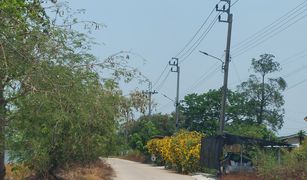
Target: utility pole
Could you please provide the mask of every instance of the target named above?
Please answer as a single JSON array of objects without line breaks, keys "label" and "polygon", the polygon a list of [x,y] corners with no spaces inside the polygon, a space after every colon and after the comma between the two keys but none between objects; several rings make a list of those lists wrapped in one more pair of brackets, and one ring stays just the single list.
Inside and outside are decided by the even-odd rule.
[{"label": "utility pole", "polygon": [[231,38],[232,26],[233,16],[230,12],[231,4],[231,0],[220,0],[227,3],[228,5],[228,7],[225,6],[225,5],[221,8],[223,9],[219,9],[218,5],[216,5],[216,11],[224,13],[228,14],[227,15],[227,20],[222,20],[220,15],[219,17],[219,22],[221,22],[228,23],[228,27],[227,40],[225,53],[226,53],[225,57],[224,74],[224,80],[222,90],[221,110],[220,114],[219,127],[218,134],[222,135],[224,130],[225,120],[225,112],[226,106],[227,92],[228,76],[230,57],[230,52]]},{"label": "utility pole", "polygon": [[169,65],[173,66],[176,68],[171,67],[171,72],[176,72],[177,74],[177,86],[176,97],[175,106],[176,118],[176,122],[175,126],[177,130],[178,129],[179,115],[179,87],[180,71],[180,67],[178,63],[178,61],[179,59],[175,57],[172,58],[173,62],[169,61]]},{"label": "utility pole", "polygon": [[152,91],[152,84],[153,83],[149,82],[149,86],[147,91],[143,92],[144,94],[148,94],[149,103],[148,106],[149,113],[148,111],[148,116],[151,116],[152,110],[152,95],[157,94],[157,91],[153,90],[155,91]]}]

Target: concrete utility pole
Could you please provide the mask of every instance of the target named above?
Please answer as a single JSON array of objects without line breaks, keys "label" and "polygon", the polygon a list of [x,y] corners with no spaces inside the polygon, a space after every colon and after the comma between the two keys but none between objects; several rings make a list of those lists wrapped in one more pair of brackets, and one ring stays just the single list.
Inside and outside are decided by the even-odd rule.
[{"label": "concrete utility pole", "polygon": [[216,11],[224,13],[227,13],[227,20],[222,20],[220,15],[219,17],[219,22],[223,22],[228,23],[228,30],[226,48],[225,53],[226,53],[225,57],[224,74],[224,80],[223,84],[222,91],[221,110],[220,114],[219,127],[218,134],[223,134],[225,121],[225,112],[226,106],[227,92],[228,76],[230,57],[230,50],[231,40],[232,24],[233,16],[230,12],[231,2],[231,0],[220,0],[227,3],[228,5],[228,7],[225,6],[225,5],[221,8],[223,9],[219,9],[218,5],[216,5]]},{"label": "concrete utility pole", "polygon": [[179,115],[179,86],[180,72],[180,68],[178,62],[179,59],[174,57],[171,59],[175,61],[169,61],[169,65],[176,67],[174,70],[172,66],[171,68],[171,72],[177,72],[177,86],[176,97],[175,106],[176,118],[176,122],[175,126],[177,130],[178,129]]},{"label": "concrete utility pole", "polygon": [[149,101],[148,108],[149,112],[148,110],[148,116],[151,116],[152,110],[152,95],[156,94],[158,93],[154,90],[153,92],[152,89],[152,84],[153,83],[149,82],[149,86],[147,91],[143,92],[144,94],[148,94]]}]

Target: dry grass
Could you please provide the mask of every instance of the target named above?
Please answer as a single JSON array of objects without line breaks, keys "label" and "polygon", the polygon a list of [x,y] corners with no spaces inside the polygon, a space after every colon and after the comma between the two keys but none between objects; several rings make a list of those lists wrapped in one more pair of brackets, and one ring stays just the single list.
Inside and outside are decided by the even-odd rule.
[{"label": "dry grass", "polygon": [[256,175],[258,174],[254,173],[230,173],[232,174],[222,175],[220,179],[223,180],[260,180],[261,178]]},{"label": "dry grass", "polygon": [[90,165],[75,165],[71,167],[66,170],[60,170],[58,174],[57,175],[62,178],[66,180],[112,180],[114,176],[114,172],[112,168],[107,164],[102,161],[97,161],[97,162],[89,164]]},{"label": "dry grass", "polygon": [[6,167],[6,173],[5,180],[22,180],[31,175],[31,171],[26,167],[22,165],[7,164]]},{"label": "dry grass", "polygon": [[[59,177],[64,180],[112,180],[115,175],[114,171],[113,170],[109,165],[104,162],[100,160],[93,163],[85,165],[74,165],[67,168],[58,170],[56,174],[58,178]],[[32,172],[29,169],[25,167],[20,165],[16,165],[8,164],[6,167],[6,175],[5,180],[22,180],[27,178],[28,179],[37,179],[35,175],[30,173]],[[47,179],[52,179],[51,177]]]},{"label": "dry grass", "polygon": [[132,151],[127,154],[119,157],[119,158],[132,161],[143,163],[146,163],[147,161],[147,160],[146,156],[141,153],[137,151]]}]

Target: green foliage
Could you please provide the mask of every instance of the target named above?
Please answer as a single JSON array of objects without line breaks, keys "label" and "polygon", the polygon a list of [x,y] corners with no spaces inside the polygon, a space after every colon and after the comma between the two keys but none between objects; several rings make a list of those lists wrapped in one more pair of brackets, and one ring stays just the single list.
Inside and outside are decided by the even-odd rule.
[{"label": "green foliage", "polygon": [[253,58],[252,61],[252,66],[253,70],[257,73],[259,73],[263,76],[266,76],[267,74],[275,72],[280,70],[280,64],[278,62],[274,62],[274,60],[275,56],[271,54],[262,54],[261,56],[260,54],[260,59],[257,59]]},{"label": "green foliage", "polygon": [[221,95],[220,91],[214,90],[210,90],[209,92],[198,95],[199,94],[190,94],[184,97],[184,99],[182,102],[181,109],[185,119],[183,126],[185,128],[189,130],[192,130],[205,133],[211,135],[215,133],[217,128],[220,111],[220,101]]},{"label": "green foliage", "polygon": [[175,120],[173,116],[166,114],[154,114],[150,116],[141,116],[138,121],[150,121],[157,130],[158,135],[168,136],[173,134],[175,130]]},{"label": "green foliage", "polygon": [[268,74],[281,70],[279,63],[273,61],[274,56],[269,54],[260,55],[260,60],[252,59],[252,67],[255,72],[260,74],[260,78],[256,75],[252,74],[247,81],[242,83],[238,87],[238,92],[247,99],[246,108],[246,112],[252,117],[250,120],[259,124],[266,124],[274,130],[280,129],[283,123],[284,109],[283,110],[284,100],[282,94],[286,87],[286,83],[284,79],[280,77],[276,78],[265,78]]},{"label": "green foliage", "polygon": [[[218,122],[220,117],[220,111],[221,91],[217,90],[209,90],[209,92],[197,95],[198,94],[190,94],[186,96],[182,102],[182,108],[183,114],[185,119],[184,128],[201,132],[211,135],[215,134],[218,126]],[[240,92],[235,92],[228,90],[228,104],[226,108],[226,115],[225,117],[227,125],[227,131],[231,133],[239,134],[245,131],[239,129],[243,129],[247,130],[250,126],[254,125],[258,126],[253,122],[253,114],[250,114],[249,111],[253,107],[249,106],[249,102]],[[249,130],[258,130],[263,129],[263,131],[258,131],[260,136],[265,136],[265,134],[260,135],[261,132],[268,131],[265,126],[260,126]],[[249,134],[254,137],[256,135]]]},{"label": "green foliage", "polygon": [[[93,78],[90,73],[75,72],[75,76],[68,71],[63,71],[64,67],[60,67],[63,74],[56,73],[59,67],[55,66],[50,68],[49,80],[53,78],[52,73],[57,80],[55,81],[37,84],[38,92],[32,93],[19,98],[15,104],[15,109],[11,116],[8,140],[13,156],[26,165],[40,174],[44,174],[47,170],[55,168],[59,166],[75,162],[82,162],[94,160],[99,156],[107,154],[107,147],[112,136],[114,136],[116,127],[114,121],[117,115],[115,100],[119,98],[117,95],[100,85],[97,78]],[[50,85],[57,88],[50,92]],[[45,68],[45,73],[49,71]]]},{"label": "green foliage", "polygon": [[1,69],[0,74],[0,179],[4,178],[3,177],[4,164],[5,134],[6,126],[11,113],[10,111],[14,105],[12,102],[27,92],[35,90],[29,82],[30,79],[35,78],[32,73],[37,66],[39,60],[45,60],[46,51],[54,47],[49,41],[49,37],[46,31],[49,28],[48,25],[49,20],[39,1],[18,1],[14,0],[12,1],[6,0],[0,2],[0,69]]},{"label": "green foliage", "polygon": [[307,140],[300,147],[295,149],[290,152],[286,150],[282,151],[281,155],[280,164],[278,158],[277,151],[269,150],[264,151],[260,149],[254,158],[254,164],[260,177],[267,179],[307,179]]},{"label": "green foliage", "polygon": [[[13,158],[37,173],[38,178],[42,178],[53,172],[57,167],[68,165],[72,163],[91,161],[102,155],[107,155],[113,150],[119,139],[114,138],[119,119],[122,115],[122,99],[121,92],[118,86],[118,81],[123,80],[128,83],[137,71],[128,68],[125,59],[119,54],[113,55],[103,61],[97,62],[95,57],[89,53],[92,43],[91,39],[84,34],[74,30],[67,26],[71,21],[76,22],[70,15],[64,21],[64,26],[59,26],[47,16],[45,11],[40,1],[1,1],[0,24],[0,123],[0,172],[2,172],[3,164],[4,141],[6,136],[7,146]],[[100,77],[102,73],[104,77]]]},{"label": "green foliage", "polygon": [[[169,115],[155,114],[151,116],[141,116],[138,120],[129,122],[129,126],[125,126],[122,128],[128,128],[127,130],[129,135],[128,136],[128,142],[131,148],[139,150],[141,152],[146,153],[146,149],[145,148],[146,142],[156,135],[165,136],[173,134],[174,130],[174,121]],[[126,129],[122,129],[123,131]]]},{"label": "green foliage", "polygon": [[[228,90],[227,95],[228,100],[227,102],[225,118],[227,131],[235,134],[268,139],[274,138],[275,136],[270,129],[274,131],[281,128],[283,123],[284,109],[283,110],[284,100],[282,94],[286,87],[286,82],[281,77],[277,78],[269,78],[265,79],[269,73],[272,73],[280,70],[280,66],[279,63],[273,61],[274,56],[269,54],[263,54],[258,60],[254,59],[252,61],[252,67],[255,72],[260,74],[260,78],[256,75],[250,75],[249,79],[238,86],[237,90],[235,91]],[[201,94],[190,94],[185,96],[181,106],[181,110],[184,117],[184,121],[183,128],[198,131],[210,135],[215,134],[220,116],[220,112],[221,90],[209,90],[208,92]]]},{"label": "green foliage", "polygon": [[259,125],[255,123],[247,123],[241,122],[243,123],[235,123],[227,124],[226,127],[225,126],[227,132],[230,132],[235,135],[262,139],[271,140],[277,140],[277,138],[275,134],[264,125]]},{"label": "green foliage", "polygon": [[299,144],[302,144],[303,140],[304,141],[306,134],[306,132],[302,130],[301,129],[298,133],[299,140]]}]

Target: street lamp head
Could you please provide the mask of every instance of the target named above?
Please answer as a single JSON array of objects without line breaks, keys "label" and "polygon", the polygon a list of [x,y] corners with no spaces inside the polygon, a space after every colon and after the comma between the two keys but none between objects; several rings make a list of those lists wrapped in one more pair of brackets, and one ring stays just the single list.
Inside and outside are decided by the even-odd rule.
[{"label": "street lamp head", "polygon": [[199,52],[204,54],[208,56],[209,54],[205,52],[201,51],[199,51]]}]

